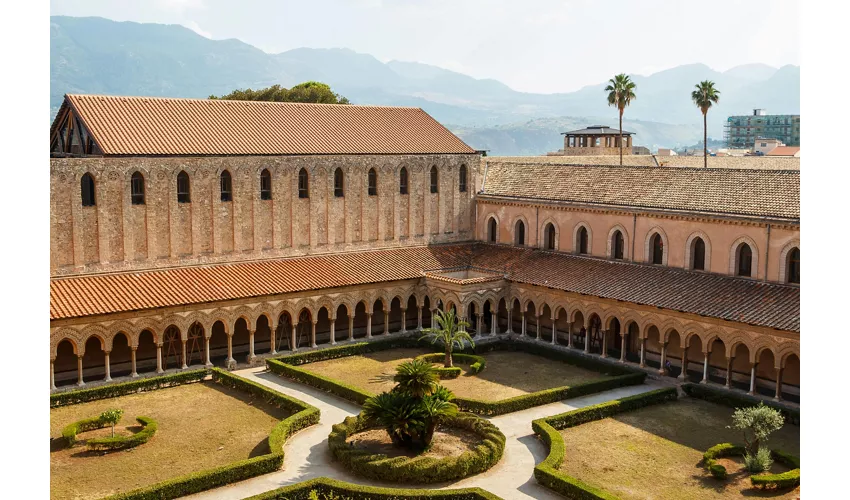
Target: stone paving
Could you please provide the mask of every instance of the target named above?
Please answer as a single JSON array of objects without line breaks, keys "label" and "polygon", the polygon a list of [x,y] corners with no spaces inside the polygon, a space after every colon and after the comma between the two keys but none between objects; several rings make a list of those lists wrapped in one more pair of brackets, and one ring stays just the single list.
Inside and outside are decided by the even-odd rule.
[{"label": "stone paving", "polygon": [[291,436],[285,446],[285,459],[283,468],[279,471],[187,497],[193,499],[241,499],[283,486],[322,476],[360,484],[395,487],[416,487],[441,489],[478,486],[507,499],[556,499],[561,497],[538,485],[533,476],[533,467],[546,457],[546,446],[536,438],[531,427],[532,420],[582,407],[644,392],[668,385],[649,379],[646,384],[621,388],[489,418],[507,437],[504,456],[498,464],[486,472],[454,482],[425,485],[416,485],[376,482],[355,476],[335,462],[328,448],[327,438],[332,426],[347,417],[359,413],[360,407],[338,397],[268,372],[262,367],[237,370],[235,374],[256,381],[321,409],[320,423]]}]

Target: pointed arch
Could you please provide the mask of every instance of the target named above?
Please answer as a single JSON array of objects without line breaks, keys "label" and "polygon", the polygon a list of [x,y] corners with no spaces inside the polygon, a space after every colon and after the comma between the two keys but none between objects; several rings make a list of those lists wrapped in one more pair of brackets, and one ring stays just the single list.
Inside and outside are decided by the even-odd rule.
[{"label": "pointed arch", "polygon": [[272,200],[272,180],[270,171],[266,168],[263,168],[260,174],[260,196],[261,200]]},{"label": "pointed arch", "polygon": [[83,207],[96,206],[96,199],[95,182],[94,177],[89,173],[87,172],[82,175],[80,182],[81,190],[81,203]]},{"label": "pointed arch", "polygon": [[779,259],[779,281],[785,283],[800,284],[800,241],[796,239],[786,244],[780,252]]},{"label": "pointed arch", "polygon": [[559,227],[555,220],[551,218],[546,218],[542,224],[542,230],[539,230],[540,239],[539,243],[539,247],[548,250],[555,251],[559,249],[560,235]]},{"label": "pointed arch", "polygon": [[583,254],[592,255],[592,230],[590,225],[584,221],[580,221],[575,226],[573,230],[573,253],[578,254]]},{"label": "pointed arch", "polygon": [[[698,230],[690,234],[685,243],[684,253],[684,268],[690,270],[697,270],[710,271],[711,253],[711,243],[707,234]],[[703,265],[700,269],[698,259],[700,255],[698,245],[701,240],[703,248],[702,254],[703,260]]]},{"label": "pointed arch", "polygon": [[[742,276],[754,278],[759,278],[759,250],[754,240],[748,236],[741,236],[734,241],[730,248],[729,259],[729,274],[733,276]],[[743,274],[739,274],[739,271],[745,271],[747,266],[749,269],[749,275]],[[746,251],[749,251],[749,262],[746,262],[747,256]],[[741,266],[745,267],[743,270]]]},{"label": "pointed arch", "polygon": [[[606,257],[610,259],[618,259],[627,260],[631,257],[629,255],[628,234],[625,228],[620,224],[615,224],[609,231],[606,243]],[[616,237],[619,231],[619,239]]]},{"label": "pointed arch", "polygon": [[660,226],[655,226],[649,230],[645,241],[644,254],[644,261],[649,264],[654,264],[666,266],[668,262],[669,249],[668,240],[666,233]]}]

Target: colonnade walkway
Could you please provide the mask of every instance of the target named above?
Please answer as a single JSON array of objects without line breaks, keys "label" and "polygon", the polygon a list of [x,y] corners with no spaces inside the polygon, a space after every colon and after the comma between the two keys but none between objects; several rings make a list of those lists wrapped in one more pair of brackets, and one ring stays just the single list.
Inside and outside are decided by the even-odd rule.
[{"label": "colonnade walkway", "polygon": [[285,446],[285,459],[283,468],[279,471],[186,497],[194,500],[205,499],[238,500],[280,487],[323,476],[358,484],[393,487],[442,489],[468,487],[480,487],[507,499],[558,499],[563,498],[540,486],[533,477],[533,468],[547,456],[546,446],[534,435],[531,425],[532,420],[648,391],[673,384],[648,379],[645,384],[620,388],[489,418],[506,436],[505,453],[499,463],[486,472],[454,482],[423,485],[383,483],[357,477],[335,462],[328,448],[327,438],[332,426],[345,418],[360,413],[360,407],[336,396],[270,373],[263,366],[235,371],[237,375],[247,378],[317,407],[322,411],[320,423],[291,436]]}]

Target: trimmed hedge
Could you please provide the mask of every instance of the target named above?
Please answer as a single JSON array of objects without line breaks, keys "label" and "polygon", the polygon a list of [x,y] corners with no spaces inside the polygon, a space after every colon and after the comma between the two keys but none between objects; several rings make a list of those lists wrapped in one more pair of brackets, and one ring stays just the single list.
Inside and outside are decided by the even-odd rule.
[{"label": "trimmed hedge", "polygon": [[558,470],[566,457],[566,446],[559,430],[608,417],[620,413],[677,399],[677,390],[673,387],[656,390],[575,410],[545,418],[534,420],[532,424],[533,431],[549,446],[549,454],[534,470],[534,476],[540,484],[566,497],[576,499],[592,499],[615,500],[617,497]]},{"label": "trimmed hedge", "polygon": [[141,392],[154,390],[202,381],[208,374],[207,369],[197,369],[149,378],[144,378],[136,380],[86,389],[50,394],[50,404],[51,408],[110,398]]},{"label": "trimmed hedge", "polygon": [[432,499],[455,500],[502,500],[501,497],[479,488],[469,488],[440,490],[391,488],[359,485],[336,480],[325,477],[321,477],[281,488],[250,497],[245,500],[309,500],[314,492],[318,498],[332,498],[336,500],[428,500]]},{"label": "trimmed hedge", "polygon": [[108,450],[117,450],[131,448],[138,446],[145,443],[156,433],[158,425],[156,421],[149,417],[139,416],[135,420],[144,427],[142,430],[130,436],[118,436],[95,439],[90,439],[85,443],[89,449],[101,451]]},{"label": "trimmed hedge", "polygon": [[793,469],[783,473],[776,474],[756,475],[751,476],[751,482],[754,487],[761,489],[788,488],[795,487],[800,484],[800,459],[797,457],[781,451],[782,450],[772,450],[771,453],[774,460]]},{"label": "trimmed hedge", "polygon": [[[614,365],[574,353],[555,351],[542,345],[529,343],[499,340],[494,342],[476,345],[475,353],[503,350],[527,352],[595,371],[615,375],[611,378],[587,382],[572,386],[559,387],[496,401],[486,401],[469,398],[456,397],[453,401],[461,410],[482,415],[499,415],[625,386],[642,384],[647,376],[645,372],[627,367]],[[375,394],[337,380],[313,373],[298,366],[309,363],[400,347],[428,347],[415,339],[407,337],[371,342],[362,342],[301,353],[266,360],[268,369],[277,374],[336,395],[360,405]],[[477,369],[481,372],[487,364],[483,357],[459,352],[452,355],[460,362],[482,363]],[[420,356],[443,356],[437,353]]]},{"label": "trimmed hedge", "polygon": [[730,443],[722,443],[709,448],[703,455],[703,466],[709,471],[711,475],[717,479],[725,479],[727,476],[727,471],[725,467],[716,463],[716,458],[731,456],[742,456],[745,452],[745,448],[741,446],[737,446]]},{"label": "trimmed hedge", "polygon": [[686,383],[681,386],[684,392],[690,396],[733,408],[757,406],[760,402],[781,412],[785,418],[786,422],[799,426],[800,424],[800,411],[792,408],[787,407],[770,400],[766,400],[738,392],[733,392],[725,389],[715,388],[707,384]]},{"label": "trimmed hedge", "polygon": [[[207,490],[279,470],[284,460],[283,446],[287,438],[296,432],[319,422],[320,416],[319,409],[259,384],[235,375],[219,368],[208,370],[195,370],[108,386],[51,395],[51,407],[73,404],[163,388],[202,380],[211,373],[212,381],[260,397],[266,402],[286,409],[294,413],[277,424],[270,434],[268,440],[271,453],[239,461],[226,465],[189,474],[137,489],[107,497],[108,500],[167,500]],[[77,432],[83,432],[78,425]]]},{"label": "trimmed hedge", "polygon": [[98,416],[71,423],[63,428],[61,435],[66,447],[72,447],[76,442],[76,437],[78,433],[102,428],[110,424],[100,419],[100,416]]},{"label": "trimmed hedge", "polygon": [[505,444],[505,436],[497,427],[487,420],[475,415],[462,413],[446,421],[442,426],[465,429],[474,433],[482,439],[474,450],[469,450],[456,457],[439,459],[428,457],[399,457],[389,458],[384,454],[374,454],[365,450],[351,447],[346,441],[349,436],[370,428],[369,421],[358,416],[347,417],[342,423],[334,425],[328,439],[328,445],[335,458],[348,469],[359,476],[371,479],[396,482],[429,483],[447,481],[466,477],[485,471],[497,463],[503,455]]},{"label": "trimmed hedge", "polygon": [[[480,373],[486,366],[486,362],[485,358],[473,354],[453,353],[452,357],[454,362],[469,365],[469,373],[474,374]],[[437,370],[440,374],[441,379],[457,378],[461,373],[461,369],[458,367],[445,368],[440,366]],[[445,357],[445,353],[432,353],[418,356],[416,359],[424,359],[436,363],[442,363]]]}]

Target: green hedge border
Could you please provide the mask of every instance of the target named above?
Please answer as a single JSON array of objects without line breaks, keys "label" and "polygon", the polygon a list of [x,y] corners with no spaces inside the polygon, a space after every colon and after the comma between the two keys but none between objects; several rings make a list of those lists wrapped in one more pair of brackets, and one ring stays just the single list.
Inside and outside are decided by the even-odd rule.
[{"label": "green hedge border", "polygon": [[796,426],[800,426],[800,411],[777,403],[771,400],[766,400],[746,394],[713,387],[708,384],[689,383],[682,384],[682,390],[687,394],[692,397],[734,408],[756,406],[761,403],[780,411],[788,422]]},{"label": "green hedge border", "polygon": [[158,426],[157,422],[150,417],[140,416],[135,419],[143,427],[141,431],[128,436],[118,436],[94,439],[89,439],[86,443],[88,449],[98,451],[104,451],[121,450],[135,447],[145,443],[156,433]]},{"label": "green hedge border", "polygon": [[[468,373],[473,374],[481,373],[486,366],[486,362],[485,358],[473,354],[453,353],[452,357],[454,362],[469,365]],[[462,372],[461,368],[455,367],[446,368],[441,366],[436,368],[439,374],[441,379],[451,379],[459,377]],[[416,359],[422,359],[430,361],[433,363],[442,363],[445,357],[445,353],[431,353],[422,355],[416,357]]]},{"label": "green hedge border", "polygon": [[309,500],[312,492],[341,500],[428,500],[432,499],[455,500],[503,500],[499,496],[477,487],[470,488],[439,490],[390,488],[361,485],[345,482],[324,477],[320,477],[253,496],[244,500]]},{"label": "green hedge border", "polygon": [[703,455],[703,465],[708,472],[716,479],[725,479],[727,476],[727,471],[725,467],[716,463],[716,459],[729,456],[741,456],[746,452],[743,446],[734,445],[730,443],[722,443],[711,447]]},{"label": "green hedge border", "polygon": [[549,454],[534,470],[534,477],[541,485],[569,498],[576,499],[592,499],[615,500],[617,497],[601,489],[583,482],[558,470],[566,455],[566,446],[559,430],[608,417],[620,413],[677,399],[677,388],[669,387],[611,401],[532,421],[532,429],[549,447]]},{"label": "green hedge border", "polygon": [[[497,350],[518,351],[539,355],[605,374],[614,374],[609,378],[575,385],[554,388],[496,401],[488,401],[458,397],[453,400],[461,410],[482,415],[494,416],[625,386],[642,384],[647,376],[645,372],[628,367],[615,365],[575,353],[554,350],[545,346],[522,341],[499,340],[475,345],[475,354]],[[331,393],[360,405],[375,394],[337,380],[314,373],[299,367],[308,363],[379,351],[399,347],[428,347],[414,338],[403,337],[390,340],[357,343],[289,355],[266,360],[267,367],[272,372],[293,380]],[[455,353],[459,358],[467,353]]]},{"label": "green hedge border", "polygon": [[[750,479],[753,486],[760,489],[767,488],[773,488],[780,489],[794,487],[800,484],[800,461],[798,457],[779,450],[771,450],[771,455],[774,460],[787,466],[792,469],[786,472],[775,474],[751,475]],[[725,467],[716,463],[715,459],[728,456],[744,456],[746,449],[742,446],[737,446],[730,443],[721,443],[710,448],[703,454],[703,465],[710,472],[712,476],[718,479],[724,479],[728,476]]]},{"label": "green hedge border", "polygon": [[278,470],[282,466],[284,458],[283,446],[288,437],[296,432],[319,422],[321,412],[317,408],[250,380],[237,376],[219,368],[195,370],[118,384],[51,395],[51,407],[63,406],[174,386],[201,381],[211,374],[212,381],[262,398],[268,403],[282,407],[294,413],[278,423],[269,435],[268,441],[271,452],[264,455],[181,476],[148,486],[106,497],[109,500],[167,500],[211,489]]},{"label": "green hedge border", "polygon": [[61,435],[64,442],[64,446],[69,448],[75,445],[76,441],[76,437],[78,433],[102,428],[109,425],[100,418],[100,416],[97,416],[77,421],[67,425],[63,429]]},{"label": "green hedge border", "polygon": [[334,425],[328,439],[328,445],[336,460],[353,473],[364,478],[393,482],[429,483],[449,481],[463,478],[486,471],[497,463],[503,456],[506,438],[498,428],[488,420],[470,413],[461,413],[443,423],[442,427],[460,428],[476,434],[481,440],[474,449],[466,451],[459,456],[440,459],[428,457],[399,457],[389,458],[384,454],[373,454],[361,449],[351,447],[346,441],[349,436],[371,428],[370,422],[358,416],[347,417],[342,423]]}]

